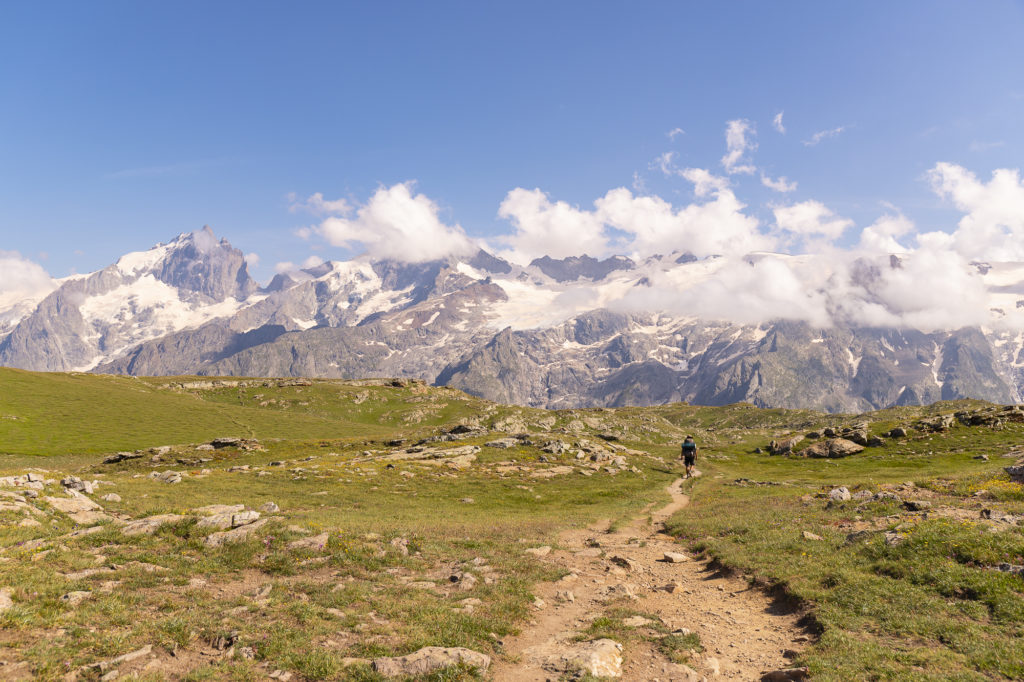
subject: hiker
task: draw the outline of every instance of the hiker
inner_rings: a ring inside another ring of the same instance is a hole
[[[683,459],[686,471],[685,479],[694,475],[694,468],[696,460],[697,450],[697,446],[692,436],[687,436],[681,446],[681,454],[680,458]]]

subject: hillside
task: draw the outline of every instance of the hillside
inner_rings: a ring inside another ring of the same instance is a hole
[[[1024,487],[1004,471],[1023,456],[1024,411],[972,400],[849,415],[731,405],[711,407],[685,405],[552,411],[504,405],[416,382],[181,377],[139,378],[1,370],[0,386],[0,679],[268,679],[543,679],[585,670],[621,673],[622,679],[755,679],[768,672],[772,679],[1015,679],[1024,675],[1020,625],[1024,618]],[[678,441],[689,433],[700,443],[699,478],[679,481]],[[419,655],[417,668],[407,656],[431,645],[449,650]]]

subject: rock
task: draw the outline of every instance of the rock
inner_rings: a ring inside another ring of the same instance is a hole
[[[396,549],[402,556],[408,556],[409,553],[408,548],[408,540],[403,537],[397,537],[390,540],[390,545]]]
[[[73,591],[68,593],[67,593],[60,597],[60,601],[69,606],[74,607],[92,596],[92,592],[86,591]]]
[[[852,499],[856,501],[864,501],[871,500],[875,497],[871,490],[862,490],[852,494]]]
[[[1012,481],[1019,483],[1024,483],[1024,465],[1016,465],[1004,468],[1005,472],[1009,475]]]
[[[839,487],[831,490],[828,494],[829,500],[835,502],[841,502],[850,500],[852,496],[846,487]]]
[[[457,572],[449,575],[449,582],[453,583],[461,591],[471,591],[476,585],[478,580],[476,576],[471,573],[465,572]]]
[[[630,627],[642,627],[655,622],[640,615],[636,615],[623,619],[623,625]]]
[[[769,453],[772,455],[782,455],[791,453],[793,448],[799,443],[804,440],[804,436],[798,435],[778,442],[774,440],[769,443]]]
[[[120,452],[109,456],[102,460],[102,463],[107,464],[117,463],[128,460],[142,458],[142,453]],[[157,453],[160,454],[167,454],[165,453]]]
[[[81,494],[73,490],[68,490],[71,497],[67,498],[47,497],[41,499],[55,509],[66,514],[71,514],[79,512],[102,510],[100,505]]]
[[[102,496],[101,499],[108,502],[121,502],[122,498],[115,493],[109,493]]]
[[[900,545],[907,539],[907,535],[892,531],[884,533],[884,541],[886,545],[892,547]]]
[[[827,427],[823,429],[822,434],[827,438],[834,438],[838,435],[835,429],[831,427]]]
[[[524,553],[537,557],[542,557],[546,556],[550,553],[552,548],[549,546],[540,546],[542,547],[529,548],[524,551]]]
[[[562,602],[571,603],[575,603],[575,596],[573,592],[569,590],[558,590],[555,595],[556,599]]]
[[[60,484],[66,489],[88,494],[92,494],[94,490],[92,483],[84,481],[78,477],[74,476],[69,476],[61,479]]]
[[[799,667],[797,668],[782,669],[764,673],[761,677],[761,682],[799,682],[810,678],[808,667]]]
[[[227,447],[237,447],[241,444],[242,440],[241,438],[233,437],[221,437],[210,441],[209,445],[215,449],[219,449]]]
[[[866,441],[865,445],[869,447],[880,447],[885,445],[886,441],[882,438],[878,436],[870,436]]]
[[[217,513],[200,519],[197,523],[197,527],[204,528],[210,528],[218,530],[224,530],[230,528],[235,528],[252,523],[259,519],[261,513],[254,511],[241,511],[237,512],[227,512]]]
[[[909,511],[914,511],[916,512],[925,511],[931,508],[932,506],[931,502],[923,500],[908,500],[903,503],[905,508]]]
[[[126,536],[143,535],[151,535],[160,527],[165,524],[180,522],[192,518],[188,516],[173,514],[163,514],[130,521],[121,527],[121,533]]]
[[[632,599],[637,598],[637,589],[634,585],[626,583],[619,583],[608,588],[608,594],[617,597],[626,597]]]
[[[863,451],[864,447],[844,438],[835,438],[816,443],[800,452],[800,454],[808,457],[819,458],[840,458],[849,456]]]
[[[887,433],[888,437],[893,438],[905,438],[908,434],[905,428],[899,427],[895,427]]]
[[[979,454],[981,455],[974,456],[973,459],[987,462],[988,460],[989,462],[989,456],[986,454]]]
[[[874,501],[893,501],[898,503],[902,502],[901,498],[897,494],[887,491],[880,491],[873,496]]]
[[[868,443],[869,437],[866,430],[856,429],[845,434],[845,439],[851,441],[856,444],[862,446],[866,446]]]
[[[486,448],[487,447],[502,449],[507,449],[515,447],[519,445],[518,439],[513,438],[504,438],[484,443]]]
[[[807,540],[816,541],[822,541],[824,538],[821,536],[816,534],[809,531],[804,530],[802,533],[803,538]]]
[[[489,668],[491,661],[489,656],[466,648],[425,647],[413,653],[400,657],[385,657],[373,659],[371,666],[373,671],[385,677],[410,677],[427,675],[439,669],[459,664],[463,664],[475,667],[482,672]]]
[[[231,505],[216,504],[200,507],[193,510],[193,511],[200,514],[209,515],[227,514],[229,515],[241,512],[244,510],[244,505],[240,504]]]
[[[160,473],[154,472],[150,474],[151,477],[159,481],[170,484],[180,483],[184,475],[182,473],[169,470]]]
[[[11,592],[10,588],[0,588],[0,613],[1,613],[13,607],[14,603],[11,597]]]
[[[329,533],[325,532],[314,536],[293,541],[287,544],[287,548],[291,550],[304,550],[321,551],[326,548],[329,540]]]
[[[670,593],[676,593],[681,591],[684,589],[682,584],[678,582],[672,582],[657,589]]]
[[[230,530],[213,533],[205,538],[203,542],[208,547],[215,548],[230,543],[241,541],[246,539],[270,520],[267,519],[261,519],[252,523]]]
[[[614,564],[624,568],[629,571],[635,571],[639,569],[639,564],[632,559],[620,555],[610,556],[609,560]]]
[[[684,562],[689,561],[689,557],[685,554],[672,552],[665,552],[663,557],[663,561],[669,563],[680,563]]]
[[[266,513],[272,513],[280,511],[280,509],[276,503],[272,502],[266,502],[258,507],[259,511]]]
[[[579,671],[595,677],[620,677],[622,673],[622,644],[610,639],[601,639],[583,643],[574,646],[551,662],[561,671]]]

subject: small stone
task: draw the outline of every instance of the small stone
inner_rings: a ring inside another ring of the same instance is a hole
[[[640,615],[636,615],[623,619],[623,624],[628,627],[642,627],[655,622]]]
[[[280,510],[277,504],[273,502],[266,502],[258,507],[259,511],[266,513],[272,513],[277,512]]]
[[[839,487],[833,489],[829,492],[828,496],[831,501],[838,502],[847,501],[851,499],[851,494],[846,487]]]
[[[639,564],[632,559],[619,555],[611,556],[609,560],[614,564],[630,571],[635,571],[639,568]]]
[[[686,554],[672,552],[665,552],[664,554],[663,561],[669,563],[682,563],[690,560]]]
[[[556,591],[555,598],[562,602],[571,603],[575,603],[575,596],[573,592],[569,590],[560,590]]]
[[[802,532],[803,539],[814,541],[819,541],[823,540],[823,537],[814,533],[806,530]]]
[[[122,498],[115,493],[109,493],[102,496],[101,499],[108,502],[121,502]]]
[[[67,593],[60,597],[60,601],[72,607],[74,607],[78,605],[85,600],[91,597],[92,593],[88,591],[74,591]]]
[[[925,511],[931,508],[932,506],[931,502],[923,500],[908,500],[904,502],[904,507],[909,511],[913,511],[917,512],[921,511]]]
[[[782,669],[764,673],[761,677],[761,682],[798,682],[809,679],[809,671],[807,667]]]
[[[550,553],[552,548],[549,546],[540,546],[542,547],[529,548],[525,550],[525,553],[537,557],[542,557],[546,556]]]

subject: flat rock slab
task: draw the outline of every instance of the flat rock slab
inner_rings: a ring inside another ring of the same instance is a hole
[[[371,665],[374,671],[386,677],[409,677],[425,675],[442,668],[456,665],[460,663],[476,667],[481,671],[486,671],[491,663],[490,656],[462,647],[447,648],[441,647],[425,647],[411,654],[400,657],[387,657],[374,659]]]
[[[122,534],[127,536],[142,535],[151,535],[159,528],[163,525],[170,523],[174,523],[186,520],[192,517],[182,515],[172,514],[165,514],[161,515],[156,515],[128,522],[121,529]]]
[[[203,542],[207,547],[216,548],[230,543],[242,541],[248,539],[255,531],[268,523],[269,519],[261,519],[252,523],[235,528],[231,530],[213,533],[206,537]]]
[[[669,563],[681,563],[689,561],[689,557],[685,554],[673,552],[665,552],[663,557],[663,561]]]
[[[72,497],[63,498],[44,496],[42,500],[58,511],[68,514],[87,511],[102,510],[101,506],[85,496],[70,490]]]
[[[288,549],[297,550],[306,550],[321,551],[326,548],[329,540],[329,533],[323,533],[313,536],[293,541],[288,543]]]

